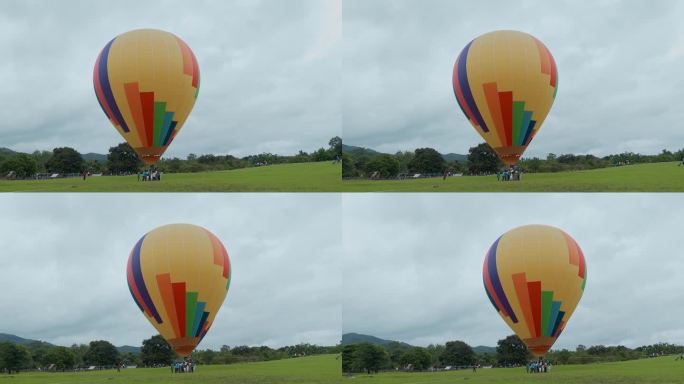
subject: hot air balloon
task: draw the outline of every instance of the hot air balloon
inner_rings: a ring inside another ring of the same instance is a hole
[[[554,58],[543,43],[531,35],[516,31],[495,31],[480,36],[468,43],[459,55],[454,66],[452,79],[455,96],[461,109],[475,129],[506,164],[512,165],[516,163],[538,131],[552,106],[558,87],[558,75]]]
[[[113,125],[146,164],[151,165],[157,162],[181,129],[192,109],[198,94],[200,80],[198,64],[194,54],[185,42],[178,37],[168,32],[150,29],[142,29],[127,32],[116,37],[105,46],[97,58],[94,69],[93,79],[96,96],[105,114]]]
[[[543,356],[551,347],[562,332],[576,307],[584,291],[587,274],[585,259],[581,250],[573,238],[560,229],[544,225],[528,225],[513,229],[505,233],[494,242],[484,259],[483,276],[485,289],[492,304],[504,320],[536,356]]]
[[[204,337],[211,326],[227,294],[231,279],[231,267],[227,251],[218,238],[209,231],[201,227],[189,224],[171,224],[156,228],[143,236],[135,245],[129,256],[127,268],[127,282],[134,301],[150,322],[182,358],[188,356]]]

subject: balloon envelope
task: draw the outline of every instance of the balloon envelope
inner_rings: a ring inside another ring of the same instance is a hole
[[[226,296],[231,281],[231,269],[228,254],[225,248],[216,236],[204,228],[188,224],[172,224],[156,228],[142,237],[134,247],[128,259],[127,272],[127,279],[130,291],[137,305],[152,324],[180,356],[188,356],[207,333]]]
[[[95,92],[101,107],[113,125],[146,164],[150,165],[156,163],[183,126],[193,107],[199,90],[199,70],[197,60],[188,45],[175,35],[161,30],[142,29],[127,32],[114,38],[103,49],[96,60],[93,77]]]
[[[512,165],[516,163],[540,128],[552,105],[556,95],[558,84],[558,76],[554,58],[543,43],[531,35],[516,31],[496,31],[479,36],[468,44],[459,55],[454,66],[452,81],[455,95],[461,109],[475,129],[506,164]]]
[[[496,240],[485,257],[483,275],[485,289],[492,304],[504,320],[523,341],[534,355],[541,356],[547,352],[564,329],[583,293],[587,275],[585,259],[579,246],[568,234],[554,227],[542,225],[527,225],[510,230]]]

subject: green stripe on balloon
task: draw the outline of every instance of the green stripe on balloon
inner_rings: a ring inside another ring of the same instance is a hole
[[[523,117],[525,103],[521,101],[514,101],[512,106],[513,112],[512,111],[513,134],[513,139],[512,141],[513,145],[520,145],[521,139],[521,129]]]
[[[198,292],[186,292],[186,309],[185,313],[186,319],[185,326],[186,324],[186,330],[185,335],[189,336],[193,334],[193,325],[195,318],[195,312],[198,295]]]
[[[166,105],[166,102],[154,102],[154,131],[153,142],[155,146],[161,146],[161,133],[163,125]]]
[[[542,291],[542,296],[541,325],[542,323],[541,332],[541,336],[545,336],[548,325],[551,312],[551,308],[553,299],[553,291]]]

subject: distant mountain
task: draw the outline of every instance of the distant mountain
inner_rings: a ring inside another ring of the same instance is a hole
[[[137,347],[125,345],[123,346],[116,347],[119,352],[122,353],[126,353],[130,352],[134,354],[140,354],[141,350],[141,347]]]
[[[53,344],[37,340],[30,339],[26,339],[15,335],[10,334],[0,333],[0,342],[8,342],[23,345],[27,345],[37,343],[44,344],[48,346],[53,346]]]
[[[472,348],[475,353],[486,353],[495,355],[496,353],[496,349],[495,347],[481,346],[477,346]]]
[[[373,344],[378,345],[386,346],[391,343],[398,343],[405,346],[410,346],[409,344],[402,342],[395,341],[383,339],[374,336],[362,334],[354,333],[345,333],[342,337],[342,345],[366,342]]]
[[[12,334],[0,333],[0,342],[8,342],[16,344],[24,345],[28,345],[36,343],[39,343],[49,347],[52,347],[56,345],[47,342],[36,340],[23,338]],[[131,352],[135,354],[140,354],[141,347],[128,346],[126,345],[124,346],[116,347],[119,352],[122,353]]]
[[[107,160],[107,155],[94,153],[85,153],[87,154],[82,154],[82,158],[87,161],[94,160],[98,162],[105,163]]]
[[[16,152],[8,148],[2,147],[0,147],[0,153],[14,153]]]
[[[370,155],[374,155],[383,154],[382,152],[379,152],[370,148],[367,148],[343,144],[342,147],[343,152],[352,154],[361,152],[366,153]],[[458,161],[459,163],[464,164],[467,162],[467,155],[451,153],[446,154],[441,154],[445,161]]]

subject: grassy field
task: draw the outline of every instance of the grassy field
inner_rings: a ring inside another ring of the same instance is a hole
[[[463,382],[472,383],[539,383],[556,384],[603,383],[627,384],[684,383],[684,361],[674,361],[674,356],[659,358],[613,363],[583,365],[553,366],[551,372],[543,374],[527,374],[524,368],[507,368],[479,369],[475,374],[470,370],[428,373],[383,373],[369,376],[365,375],[359,375],[343,380],[349,384],[433,384]]]
[[[71,373],[25,373],[10,375],[0,375],[0,384],[46,384],[79,383],[128,383],[132,384],[155,383],[194,383],[198,384],[229,383],[252,384],[299,383],[315,384],[330,383],[339,383],[341,375],[341,359],[337,359],[337,355],[323,355],[308,357],[264,362],[224,365],[199,366],[197,372],[190,374],[172,374],[169,368],[148,368],[124,369],[119,372],[113,370]]]
[[[552,173],[524,174],[521,181],[503,182],[496,181],[496,176],[473,176],[451,177],[446,180],[439,178],[403,180],[353,180],[343,181],[342,186],[343,191],[351,191],[364,192],[368,191],[385,192],[446,192],[453,191],[476,192],[633,192],[684,192],[684,167],[680,167],[677,162],[663,163],[643,164],[583,171]]]
[[[287,164],[223,171],[193,173],[165,174],[160,182],[137,182],[137,176],[111,176],[91,177],[84,181],[80,178],[45,180],[30,180],[12,181],[0,180],[0,191],[43,192],[226,192],[230,191],[245,192],[299,192],[303,191],[320,192],[341,191],[341,165],[327,162]]]

